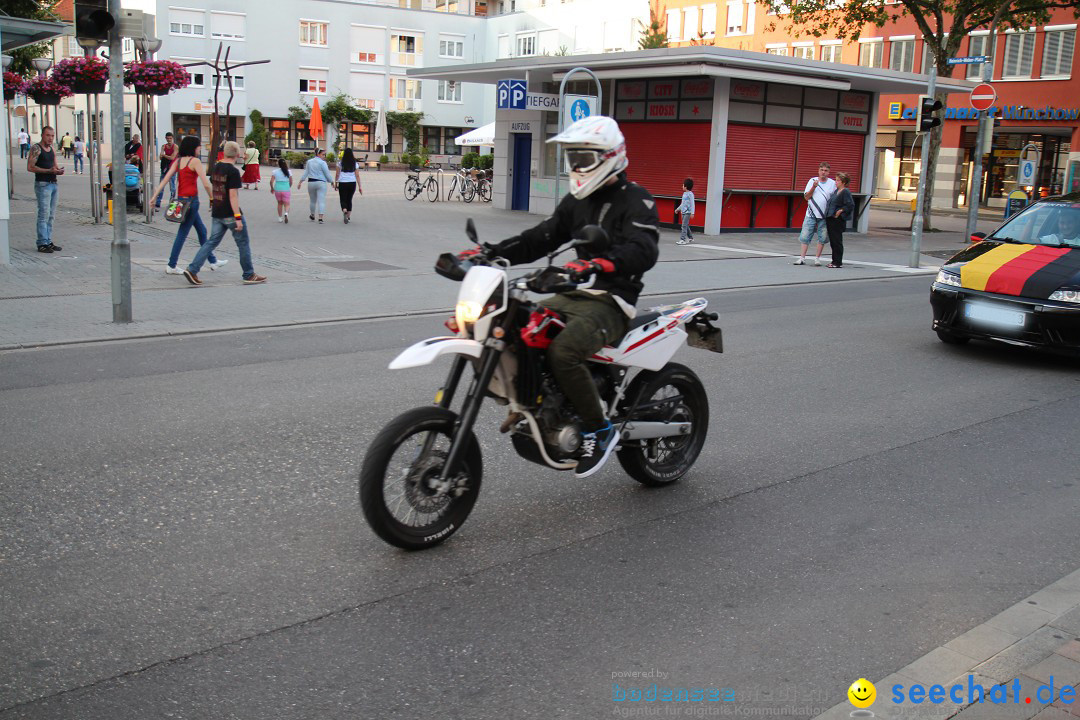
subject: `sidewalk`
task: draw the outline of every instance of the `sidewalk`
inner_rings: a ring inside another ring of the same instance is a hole
[[[88,176],[63,177],[54,237],[64,252],[44,255],[35,251],[35,204],[17,180],[10,224],[12,265],[0,267],[0,350],[77,342],[147,337],[375,317],[450,310],[458,286],[433,274],[432,266],[438,254],[468,246],[463,230],[466,218],[474,217],[482,240],[493,241],[513,235],[541,220],[539,216],[495,209],[484,203],[411,201],[403,197],[404,172],[361,172],[364,195],[356,197],[353,223],[343,226],[335,193],[330,193],[326,224],[307,221],[308,192],[294,192],[290,224],[277,223],[273,200],[264,183],[258,192],[241,190],[241,201],[249,223],[255,268],[270,281],[260,286],[242,286],[235,244],[227,235],[217,253],[230,263],[215,273],[206,268],[199,274],[205,285],[192,288],[183,277],[164,273],[176,226],[158,217],[148,226],[141,215],[128,216],[134,323],[113,324],[110,277],[111,225],[93,225],[88,214]],[[871,233],[848,235],[844,270],[791,266],[799,247],[794,233],[727,233],[717,236],[697,236],[695,245],[675,246],[677,231],[662,230],[660,263],[649,274],[646,295],[744,287],[901,276],[907,272],[911,243],[904,216],[876,211]],[[963,219],[941,217],[942,232],[925,234],[921,266],[928,272],[963,245]],[[198,244],[192,231],[181,255],[181,267],[192,259]]]

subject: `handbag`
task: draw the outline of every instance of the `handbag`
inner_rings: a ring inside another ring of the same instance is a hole
[[[168,206],[165,213],[165,219],[170,222],[181,223],[185,220],[188,213],[190,211],[191,203],[190,199],[182,199],[178,198],[171,201]]]

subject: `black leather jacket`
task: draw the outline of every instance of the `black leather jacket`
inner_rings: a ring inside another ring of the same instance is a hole
[[[654,199],[648,191],[626,179],[625,173],[619,173],[617,182],[599,189],[580,201],[568,193],[558,205],[553,215],[535,226],[494,246],[495,254],[515,264],[535,261],[576,237],[576,233],[586,225],[598,224],[606,231],[612,242],[611,248],[600,256],[612,261],[616,272],[598,274],[592,289],[605,290],[634,306],[643,287],[642,275],[655,265],[658,256],[659,222]],[[598,256],[581,248],[577,248],[578,257],[587,260]]]

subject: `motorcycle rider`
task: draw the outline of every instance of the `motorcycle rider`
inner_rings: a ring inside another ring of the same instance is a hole
[[[642,276],[656,263],[658,255],[659,221],[653,197],[647,190],[627,180],[625,172],[628,162],[624,137],[614,119],[602,116],[590,116],[574,123],[546,142],[562,144],[570,177],[570,192],[559,203],[553,215],[534,227],[490,247],[486,254],[517,264],[533,262],[579,236],[578,232],[587,225],[601,225],[612,242],[604,252],[594,252],[582,247],[576,247],[578,258],[564,266],[576,279],[595,275],[593,286],[561,293],[541,303],[562,315],[567,325],[554,339],[547,352],[549,367],[559,386],[581,418],[583,441],[574,476],[585,478],[600,470],[617,444],[616,431],[607,418],[586,360],[606,345],[616,345],[627,332],[629,321],[635,314],[634,306],[643,287]],[[460,254],[463,259],[482,251],[469,249]]]

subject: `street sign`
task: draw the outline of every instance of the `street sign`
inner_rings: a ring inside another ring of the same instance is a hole
[[[1005,210],[1005,217],[1006,219],[1017,213],[1027,206],[1029,199],[1027,194],[1022,190],[1014,190],[1008,197]]]
[[[947,64],[952,65],[957,65],[980,64],[987,62],[988,60],[987,56],[970,56],[966,57],[947,58]]]
[[[996,91],[994,87],[987,83],[982,83],[973,88],[970,94],[970,103],[973,108],[980,111],[984,111],[993,106],[997,99]]]
[[[566,106],[564,120],[564,127],[568,126],[576,121],[592,115],[596,114],[596,96],[573,95],[567,94],[565,97]]]
[[[1031,186],[1035,185],[1039,160],[1039,154],[1036,146],[1029,144],[1021,152],[1017,181],[1019,186]]]

